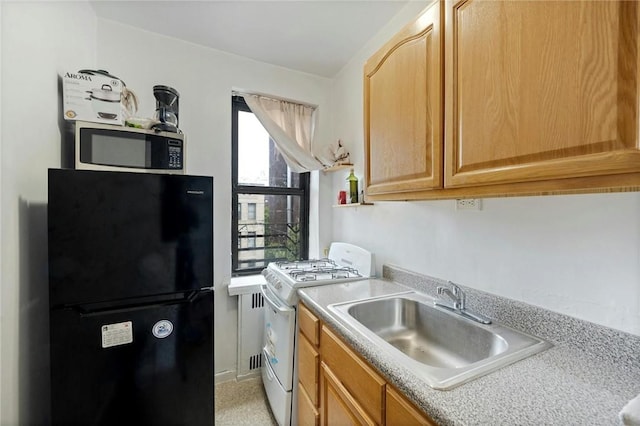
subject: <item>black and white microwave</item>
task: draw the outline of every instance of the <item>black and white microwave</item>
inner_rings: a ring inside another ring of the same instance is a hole
[[[185,174],[185,142],[183,134],[126,127],[104,124],[76,121],[75,138],[75,168],[89,170],[124,171],[158,173],[166,173]]]

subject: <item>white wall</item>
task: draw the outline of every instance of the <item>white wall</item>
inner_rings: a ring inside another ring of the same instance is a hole
[[[228,297],[227,288],[230,279],[231,263],[230,254],[231,246],[231,93],[233,88],[252,90],[319,105],[320,120],[317,132],[318,141],[323,141],[328,133],[328,114],[324,114],[330,80],[273,66],[140,30],[110,21],[98,19],[98,66],[120,77],[141,98],[140,115],[151,116],[155,107],[152,88],[156,83],[175,87],[180,93],[180,127],[187,136],[187,171],[191,174],[210,175],[214,177],[214,283],[216,287],[215,300],[215,361],[217,375],[236,370],[237,297]]]
[[[4,282],[2,273],[3,269],[2,242],[4,241],[3,236],[3,223],[4,221],[1,215],[4,210],[3,206],[2,188],[3,190],[2,166],[2,153],[3,151],[1,142],[2,140],[2,84],[2,41],[3,39],[1,26],[0,28],[0,383],[4,383],[4,379],[2,363],[4,358],[2,354],[6,346],[2,342],[2,330],[5,324],[3,313],[4,312],[1,301],[2,297],[3,282]],[[0,424],[4,418],[3,413],[7,412],[3,408],[4,404],[0,403]],[[3,396],[5,391],[4,387],[0,385],[0,401],[4,400]],[[3,6],[0,2],[0,26],[3,18]]]
[[[49,415],[48,400],[48,309],[46,213],[47,187],[47,167],[60,167],[61,147],[61,102],[58,75],[67,70],[74,70],[95,65],[95,15],[87,2],[1,2],[1,39],[2,45],[0,162],[1,243],[0,300],[0,424],[47,424]]]
[[[525,197],[486,199],[482,211],[455,211],[454,201],[394,202],[378,202],[373,206],[354,209],[334,209],[332,219],[333,239],[349,241],[372,250],[375,254],[379,274],[383,263],[391,263],[408,269],[539,306],[617,329],[640,335],[640,193],[619,193],[613,194]],[[349,142],[358,175],[363,177],[362,68],[367,58],[425,6],[425,2],[411,2],[373,39],[357,54],[332,84],[333,136]],[[346,172],[337,174],[333,179],[333,192],[343,188]],[[333,194],[322,202],[332,203]]]

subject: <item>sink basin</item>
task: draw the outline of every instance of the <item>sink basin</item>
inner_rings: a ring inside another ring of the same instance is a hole
[[[335,312],[345,325],[364,335],[395,361],[403,364],[425,380],[433,389],[449,389],[546,349],[552,345],[541,339],[495,323],[484,325],[433,305],[433,298],[413,292],[377,298],[329,305],[330,311]]]

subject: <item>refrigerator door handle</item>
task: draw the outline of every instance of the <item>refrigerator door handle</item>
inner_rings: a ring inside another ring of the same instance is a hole
[[[132,299],[117,301],[73,305],[68,307],[82,316],[88,316],[99,315],[108,312],[120,312],[153,308],[159,306],[164,306],[178,304],[185,304],[192,303],[201,293],[200,289],[187,292],[137,299]]]

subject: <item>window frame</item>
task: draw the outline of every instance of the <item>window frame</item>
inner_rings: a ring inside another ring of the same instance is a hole
[[[232,96],[232,210],[231,238],[232,260],[232,276],[252,275],[260,273],[264,267],[256,267],[239,270],[239,248],[240,242],[238,228],[239,221],[238,214],[238,208],[239,194],[278,195],[292,195],[300,197],[300,220],[301,252],[298,260],[307,259],[309,251],[310,176],[309,172],[299,174],[299,187],[295,188],[289,187],[277,187],[244,185],[238,184],[238,120],[239,112],[251,112],[242,96]]]

